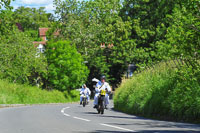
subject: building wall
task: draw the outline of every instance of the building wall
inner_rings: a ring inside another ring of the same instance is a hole
[[[39,36],[41,37],[43,41],[46,41],[46,36],[45,35],[41,35],[43,36]]]

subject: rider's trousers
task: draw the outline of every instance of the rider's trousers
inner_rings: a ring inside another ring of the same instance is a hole
[[[80,103],[82,100],[84,95],[82,94],[80,97]],[[87,99],[88,103],[90,99],[89,95],[86,95]]]

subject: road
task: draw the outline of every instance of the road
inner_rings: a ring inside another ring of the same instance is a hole
[[[132,115],[130,115],[112,110],[112,103],[109,109],[105,110],[105,114],[101,115],[102,114],[97,114],[96,110],[92,108],[92,104],[85,107],[85,108],[77,103],[71,103],[69,104],[60,104],[38,105],[24,106],[16,107],[0,108],[0,133],[118,133],[133,132],[156,133],[171,133],[169,132],[176,133],[174,132],[183,133],[195,133],[200,132],[200,125],[196,125],[192,124],[161,121],[148,119],[143,118]]]

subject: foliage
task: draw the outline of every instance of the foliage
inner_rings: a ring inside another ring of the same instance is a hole
[[[199,0],[127,0],[123,1],[117,0],[89,0],[85,1],[75,0],[54,0],[54,4],[56,8],[55,13],[59,18],[54,19],[53,15],[45,12],[43,6],[38,9],[32,8],[20,7],[14,11],[9,10],[12,9],[9,5],[11,0],[0,0],[0,48],[1,78],[7,78],[16,82],[33,84],[37,81],[42,80],[43,86],[64,91],[67,96],[68,94],[67,90],[77,87],[87,80],[90,87],[92,78],[98,78],[102,74],[106,75],[108,81],[114,86],[116,86],[121,83],[121,79],[126,71],[128,64],[132,63],[136,64],[139,69],[142,66],[162,60],[171,60],[178,57],[190,61],[191,68],[185,68],[178,70],[165,69],[165,72],[149,73],[155,76],[141,76],[137,82],[145,81],[143,84],[153,88],[156,92],[150,94],[146,91],[142,91],[146,87],[141,85],[141,90],[137,95],[136,99],[143,102],[141,107],[136,103],[127,106],[139,107],[135,113],[139,112],[144,108],[149,109],[148,115],[156,112],[165,113],[174,116],[174,111],[181,117],[181,113],[175,111],[183,107],[186,111],[188,106],[183,106],[184,103],[178,100],[180,104],[173,102],[173,112],[165,112],[172,104],[167,105],[166,96],[173,95],[172,100],[175,96],[179,97],[178,94],[168,92],[169,89],[174,88],[172,92],[176,89],[182,88],[183,90],[188,88],[188,83],[192,86],[196,84],[195,80],[188,80],[189,76],[197,77],[199,69],[196,65],[200,54],[200,4]],[[51,27],[50,36],[48,38],[52,41],[47,45],[48,73],[46,71],[47,63],[44,57],[41,55],[35,58],[36,52],[31,45],[31,41],[41,41],[38,37],[38,27]],[[57,40],[69,40],[73,43],[72,47],[69,42],[60,42],[54,43]],[[59,31],[60,37],[54,37],[54,31]],[[23,33],[16,31],[16,23],[21,29]],[[153,108],[157,103],[161,109],[155,109]],[[198,84],[197,87],[193,87],[192,91],[198,91]],[[186,116],[192,112],[189,108],[188,114],[183,111]],[[150,84],[146,78],[155,82]],[[105,48],[100,47],[101,44],[105,44]],[[20,50],[26,51],[24,56]],[[147,96],[145,101],[141,96]],[[89,70],[88,70],[83,62],[85,62]],[[193,93],[185,91],[189,94],[193,95]],[[113,43],[114,47],[108,45]],[[183,81],[183,85],[178,83]],[[159,95],[163,93],[163,98]],[[160,101],[164,102],[160,106]],[[188,79],[185,82],[184,78]],[[150,101],[147,105],[147,100]],[[149,100],[150,96],[153,97]]]
[[[49,27],[51,25],[51,21],[49,21],[49,14],[47,13],[46,12],[44,7],[40,7],[39,9],[34,8],[30,8],[21,6],[22,7],[17,8],[14,12],[14,16],[13,17],[15,18],[15,22],[20,23],[18,24],[22,24],[21,25],[25,31],[30,29],[34,30],[38,30],[41,27]]]
[[[25,32],[29,37],[34,38],[31,40],[37,40],[38,38],[38,32],[39,28],[44,27],[46,28],[51,27],[52,23],[53,23],[54,19],[50,19],[52,18],[52,14],[50,13],[46,13],[45,8],[43,7],[38,8],[40,9],[25,7],[22,6],[18,8],[14,11],[13,17],[15,22],[16,23],[20,26],[21,30]]]
[[[7,8],[8,9],[12,8],[10,7],[10,3],[12,0],[0,0],[0,10],[3,7]],[[13,1],[14,1],[14,0]]]
[[[16,27],[15,28],[14,18],[11,16],[13,16],[13,12],[9,10],[0,10],[0,36],[1,38],[6,35],[10,32],[12,32]]]
[[[174,90],[169,92],[169,95],[168,100],[170,103],[171,110],[170,114],[174,115],[175,116],[179,119],[194,120],[198,120],[200,116],[200,110],[199,112],[200,104],[200,67],[196,65],[197,69],[193,69],[193,67],[190,67],[184,66],[180,68],[176,73],[175,80],[176,78],[175,86]]]
[[[67,97],[64,94],[57,90],[49,91],[45,90],[41,90],[41,89],[37,87],[33,87],[28,85],[15,84],[4,80],[0,80],[0,104],[33,104],[52,103],[64,103],[68,102],[77,101],[79,100],[79,92],[75,91],[71,91]]]
[[[78,51],[83,55],[84,59],[88,62],[87,65],[90,70],[88,81],[92,81],[90,80],[95,77],[99,78],[101,74],[107,75],[107,79],[113,84],[118,84],[121,80],[122,75],[127,67],[128,63],[131,62],[129,56],[132,52],[129,55],[129,52],[134,49],[135,45],[132,45],[134,40],[128,41],[130,34],[131,25],[131,21],[123,21],[119,15],[118,16],[121,5],[119,0],[98,0],[92,1],[92,0],[85,2],[66,0],[68,1],[55,0],[54,2],[57,7],[56,12],[58,14],[60,23],[56,25],[61,31],[61,38],[67,38],[72,41],[73,41],[76,46]],[[108,44],[114,44],[114,48],[100,48],[100,45],[104,43],[108,46]],[[127,48],[130,50],[125,55],[125,50],[129,50]],[[117,73],[112,70],[119,70]],[[122,45],[123,41],[127,45]],[[118,52],[121,56],[116,56]]]
[[[0,74],[0,78],[6,78],[10,81],[21,83],[27,83],[36,84],[37,79],[42,76],[46,75],[46,65],[47,67],[46,61],[43,55],[36,55],[37,53],[36,49],[32,43],[27,36],[23,33],[17,30],[12,31],[14,32],[9,32],[7,36],[1,36],[0,49],[0,70],[1,68]]]
[[[82,85],[86,80],[89,72],[87,68],[83,62],[83,60],[81,56],[77,51],[74,45],[70,45],[72,44],[68,41],[60,41],[56,42],[49,42],[47,46],[46,55],[48,62],[48,77],[50,86],[54,89],[60,90],[63,91],[73,89],[75,89]]]
[[[157,48],[158,48],[157,52],[160,57],[163,58],[171,57],[171,58],[179,56],[180,58],[180,56],[189,58],[197,56],[198,52],[198,51],[200,48],[200,28],[199,17],[196,16],[185,7],[182,7],[178,6],[173,10],[173,14],[172,15],[168,15],[168,20],[172,22],[172,23],[169,28],[168,26],[166,37],[166,39],[162,41],[157,42]]]
[[[199,95],[200,91],[199,68],[194,71],[192,68],[185,65],[181,66],[175,69],[172,61],[167,63],[168,65],[162,63],[158,64],[153,68],[149,70],[144,71],[131,79],[123,83],[117,90],[115,94],[114,101],[115,109],[119,110],[133,114],[146,116],[150,117],[154,116],[167,119],[176,120],[193,121],[198,121],[200,117],[200,111],[199,113],[200,106]]]
[[[132,23],[131,39],[134,39],[136,44],[137,49],[140,48],[145,52],[140,53],[140,57],[143,57],[138,59],[140,63],[145,64],[152,61],[162,60],[165,59],[165,60],[179,56],[187,57],[194,57],[198,51],[199,47],[199,17],[200,13],[199,11],[200,5],[199,0],[170,0],[166,1],[156,0],[139,0],[141,1],[133,0],[128,0],[123,2],[123,7],[121,8],[120,15],[126,21],[130,19]]]
[[[158,41],[165,39],[166,29],[169,25],[169,21],[166,18],[167,15],[172,13],[172,9],[174,8],[176,2],[173,0],[164,1],[160,0],[139,0],[141,1],[135,0],[127,0],[123,2],[123,7],[121,10],[120,14],[124,20],[126,20],[130,19],[131,22],[132,20],[132,25],[131,38],[135,40],[136,40],[137,48],[141,48],[145,52],[140,52],[140,57],[145,58],[141,60],[139,57],[138,61],[142,63],[146,60],[147,61],[149,60],[149,56],[152,60],[157,60],[157,56],[153,53],[156,51],[155,43]]]

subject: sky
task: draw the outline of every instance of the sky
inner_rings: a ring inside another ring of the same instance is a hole
[[[37,8],[38,9],[40,7],[45,7],[46,11],[49,13],[53,13],[55,9],[55,7],[53,5],[53,0],[16,0],[11,2],[11,6],[15,7],[13,8],[16,9],[21,6],[33,8]]]

